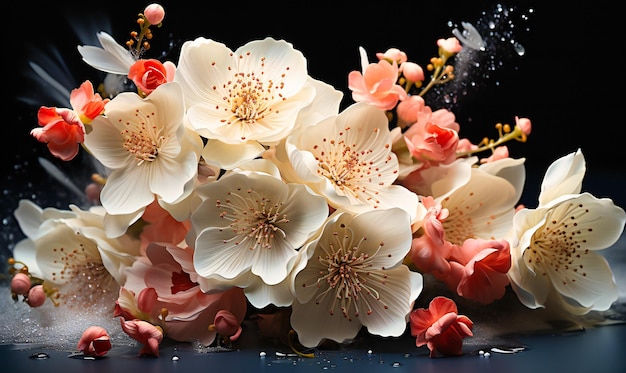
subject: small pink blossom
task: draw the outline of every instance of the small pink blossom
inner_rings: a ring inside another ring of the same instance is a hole
[[[460,248],[462,257],[459,258],[463,267],[460,280],[457,287],[457,293],[461,296],[473,300],[482,304],[488,304],[503,297],[506,291],[506,287],[510,284],[507,274],[511,266],[511,260],[510,245],[508,241],[504,240],[493,240],[467,239]]]
[[[29,276],[21,272],[17,272],[13,277],[11,281],[11,291],[18,295],[26,295],[29,291],[31,287],[31,281]]]
[[[523,134],[527,136],[530,135],[532,127],[530,119],[526,118],[520,118],[516,116],[515,118],[516,122],[516,126],[519,127]]]
[[[407,61],[403,63],[400,67],[402,73],[405,78],[411,82],[418,82],[424,81],[425,78],[423,68],[416,63]]]
[[[404,128],[418,121],[418,113],[426,111],[430,112],[432,110],[425,104],[425,100],[421,96],[417,95],[412,95],[397,104],[396,113],[398,117],[398,127]]]
[[[456,159],[456,151],[459,139],[458,134],[455,130],[441,127],[429,121],[423,125],[419,122],[409,127],[405,134],[405,138],[409,151],[414,158],[422,162],[425,168],[443,164],[448,164],[452,162]]]
[[[440,55],[445,55],[443,56],[449,57],[461,51],[462,50],[462,46],[459,41],[456,37],[452,37],[444,39],[442,38],[437,40],[437,46],[439,47],[439,51]]]
[[[490,156],[486,158],[481,158],[480,161],[481,164],[492,162],[497,160],[504,159],[509,157],[509,153],[508,148],[506,145],[502,145],[495,148],[491,156]]]
[[[77,349],[87,356],[103,356],[112,348],[109,334],[104,328],[97,326],[91,326],[84,331],[77,345]]]
[[[352,93],[352,97],[355,102],[365,101],[383,110],[390,110],[394,108],[398,102],[408,98],[407,94],[403,87],[397,84],[399,68],[396,62],[390,63],[383,60],[377,63],[373,63],[366,66],[363,74],[359,71],[353,71],[348,74],[348,86]]]
[[[433,358],[440,354],[446,356],[457,356],[462,355],[462,346],[464,338],[473,336],[472,330],[473,326],[473,322],[467,317],[462,315],[458,315],[457,306],[451,299],[441,296],[437,296],[431,301],[428,309],[420,308],[413,310],[410,314],[410,323],[411,335],[416,337],[416,346],[420,347],[426,344],[430,351],[430,357]]]
[[[159,347],[164,337],[163,330],[159,327],[145,321],[136,319],[127,321],[122,318],[120,318],[121,327],[125,333],[143,345],[138,355],[142,355],[159,356]]]
[[[165,83],[172,81],[174,77],[176,69],[175,65],[169,61],[162,63],[155,59],[139,59],[131,66],[129,71],[128,76],[143,93],[147,95],[154,91],[159,86]]]
[[[390,48],[384,53],[376,53],[376,57],[380,60],[385,60],[391,63],[395,61],[398,65],[400,65],[407,61],[407,57],[406,53],[402,51],[397,48]]]
[[[165,14],[165,10],[160,4],[154,3],[149,5],[145,8],[143,13],[146,19],[150,24],[155,25],[159,24],[163,21]]]
[[[29,289],[27,296],[25,300],[29,306],[34,308],[42,306],[47,298],[43,285],[36,285]]]
[[[424,217],[422,225],[422,234],[412,240],[411,250],[409,255],[412,262],[419,270],[425,273],[432,273],[445,274],[451,269],[447,259],[451,249],[451,243],[445,240],[445,231],[443,227],[443,222],[447,217],[449,213],[447,209],[442,208],[441,204],[435,202],[433,198],[429,196],[422,199],[422,202],[427,211]]]

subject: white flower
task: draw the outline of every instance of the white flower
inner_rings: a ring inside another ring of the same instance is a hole
[[[337,212],[328,220],[320,236],[303,247],[298,256],[306,257],[300,263],[307,266],[299,271],[295,270],[294,290],[297,300],[292,303],[291,325],[297,333],[300,343],[308,347],[315,347],[325,339],[343,342],[354,338],[364,325],[370,334],[384,336],[399,336],[405,331],[408,317],[417,296],[421,293],[423,282],[421,274],[411,271],[402,263],[410,248],[412,240],[409,215],[401,209],[393,208],[385,210],[373,210],[356,215],[346,212]]]
[[[117,296],[118,286],[124,283],[126,276],[125,270],[130,267],[139,253],[140,242],[132,240],[126,236],[119,239],[110,239],[105,236],[103,227],[104,211],[101,207],[94,207],[89,211],[83,211],[75,206],[70,206],[72,211],[65,211],[48,208],[43,210],[29,200],[21,200],[15,212],[16,218],[27,237],[18,243],[13,251],[15,259],[26,263],[31,273],[47,282],[50,288],[57,289],[61,301],[75,307],[90,307],[95,302],[100,305],[99,298],[104,297],[108,299]]]
[[[222,168],[230,169],[242,162],[260,155],[264,149],[263,145],[273,145],[282,139],[293,129],[299,111],[313,101],[316,91],[311,85],[304,56],[286,41],[269,38],[250,42],[233,52],[222,43],[201,37],[183,44],[175,78],[183,87],[189,122],[208,142],[206,146],[208,153],[203,154],[207,161],[217,162]]]
[[[110,35],[105,32],[99,32],[97,36],[102,48],[88,45],[78,46],[78,50],[85,62],[100,71],[127,76],[131,66],[135,63],[135,59],[133,55],[128,49],[123,47],[114,40]]]
[[[391,137],[386,116],[383,111],[364,102],[352,105],[340,114],[327,118],[303,131],[288,137],[282,150],[277,150],[277,160],[283,176],[286,180],[306,184],[317,193],[324,196],[332,207],[357,212],[395,207],[403,208],[414,220],[417,214],[419,202],[416,194],[401,186],[392,184],[396,181],[399,166],[396,156],[391,150]],[[279,154],[286,154],[288,162],[283,159]]]
[[[599,199],[588,193],[579,193],[585,166],[581,151],[559,158],[549,167],[542,184],[539,207],[535,209],[523,209],[517,212],[513,220],[514,235],[511,241],[512,266],[509,272],[512,287],[523,304],[530,308],[544,308],[576,315],[583,315],[593,310],[606,311],[618,297],[618,290],[610,267],[605,258],[596,252],[612,245],[620,238],[626,222],[626,213],[611,200],[606,198]]]
[[[186,195],[185,187],[196,177],[202,144],[201,138],[183,125],[184,107],[181,88],[177,83],[167,83],[160,86],[144,99],[133,93],[123,93],[117,96],[105,106],[105,116],[97,117],[92,123],[93,131],[85,136],[85,145],[99,161],[111,171],[101,195],[102,204],[108,213],[119,217],[132,216],[131,221],[139,217],[144,208],[157,198],[167,204],[174,203]]]
[[[286,279],[291,270],[291,264],[299,249],[309,237],[318,230],[328,216],[328,207],[323,197],[314,194],[303,185],[285,183],[274,176],[261,172],[230,172],[215,182],[205,184],[197,191],[206,198],[192,214],[191,220],[194,238],[194,266],[199,276],[212,279],[221,278],[228,282],[229,286],[249,287],[251,292],[259,286],[253,286],[253,282],[261,282],[268,285],[277,285]],[[264,301],[259,298],[260,308],[274,302],[271,298]],[[208,282],[197,280],[206,292]]]
[[[482,165],[474,168],[471,161],[459,160],[449,165],[429,168],[422,172],[424,188],[424,195],[430,195],[448,211],[449,215],[443,222],[446,240],[460,246],[467,238],[479,238],[488,240],[506,238],[510,232],[511,220],[515,212],[515,206],[518,202],[525,178],[524,159],[515,160],[507,158]]]

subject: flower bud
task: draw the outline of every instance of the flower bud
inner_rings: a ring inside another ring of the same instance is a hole
[[[516,117],[516,126],[519,127],[522,132],[527,136],[531,133],[531,123],[530,119],[526,118],[522,118]]]
[[[11,291],[16,294],[21,295],[26,295],[29,291],[31,287],[31,282],[29,276],[24,273],[20,272],[13,276],[11,283]]]
[[[148,5],[145,9],[143,13],[146,19],[149,23],[153,25],[157,25],[163,21],[165,14],[164,8],[160,4],[155,3]]]
[[[422,67],[416,63],[412,62],[404,62],[401,66],[402,72],[405,78],[412,82],[424,81],[425,77],[424,76],[424,72]]]
[[[44,289],[42,285],[35,285],[29,290],[28,295],[26,299],[26,303],[30,306],[34,308],[39,307],[43,305],[46,299],[46,295]]]

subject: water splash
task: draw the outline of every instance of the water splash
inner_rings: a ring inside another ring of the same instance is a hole
[[[460,101],[464,96],[475,95],[488,85],[501,86],[498,76],[501,72],[518,69],[520,58],[526,55],[526,49],[523,44],[524,37],[530,30],[530,22],[534,9],[520,9],[514,6],[505,6],[498,3],[492,10],[482,12],[480,18],[473,22],[463,21],[459,24],[451,21],[447,23],[453,34],[460,40],[464,47],[454,58],[455,79],[444,85],[436,87],[431,93],[430,101],[434,107],[444,107],[453,111],[461,106]]]

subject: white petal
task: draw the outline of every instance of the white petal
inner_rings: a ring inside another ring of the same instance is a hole
[[[134,64],[135,60],[130,52],[119,44],[108,34],[104,32],[100,32],[97,36],[101,44],[104,49],[93,46],[78,46],[78,50],[85,62],[95,68],[108,73],[124,75],[128,75],[131,66]]]
[[[562,195],[569,194],[575,194],[580,193],[582,187],[582,183],[586,170],[585,160],[580,148],[577,152],[571,153],[556,160],[548,167],[541,185],[539,200],[540,206],[548,203],[552,200]]]

